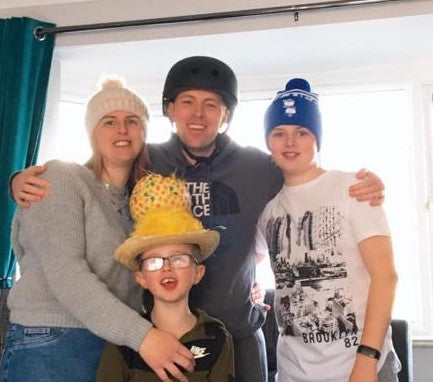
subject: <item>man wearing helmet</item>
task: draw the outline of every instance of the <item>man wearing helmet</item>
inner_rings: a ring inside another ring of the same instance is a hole
[[[238,103],[237,90],[237,81],[234,72],[224,63],[216,59],[209,57],[194,56],[184,59],[175,64],[169,72],[166,79],[163,92],[163,114],[169,117],[176,127],[176,132],[188,154],[192,153],[201,157],[209,157],[214,151],[218,132],[224,124],[228,124],[232,117],[234,109]]]
[[[256,149],[241,147],[220,131],[230,120],[238,101],[236,76],[226,64],[214,58],[196,56],[184,59],[175,64],[168,73],[163,90],[163,112],[175,127],[176,133],[164,144],[148,145],[152,169],[165,175],[175,171],[178,176],[186,179],[192,196],[194,213],[210,228],[220,229],[221,241],[216,253],[207,261],[208,273],[203,280],[203,285],[192,290],[191,303],[210,312],[224,322],[234,338],[236,381],[262,382],[267,380],[266,356],[264,338],[260,328],[264,321],[265,315],[261,306],[253,304],[250,297],[252,283],[254,279],[255,259],[252,249],[256,221],[261,210],[282,184],[282,176],[267,155]]]

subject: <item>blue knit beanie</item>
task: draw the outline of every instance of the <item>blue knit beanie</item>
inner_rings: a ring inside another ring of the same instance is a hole
[[[297,125],[305,127],[315,135],[318,151],[320,147],[322,133],[320,112],[318,102],[318,95],[312,92],[309,84],[305,79],[295,78],[289,81],[286,85],[285,90],[279,91],[265,112],[264,123],[266,143],[269,135],[273,128],[280,125]]]

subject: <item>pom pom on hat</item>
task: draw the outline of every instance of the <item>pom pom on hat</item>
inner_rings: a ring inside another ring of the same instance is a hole
[[[131,90],[126,88],[122,79],[114,76],[103,78],[100,84],[101,89],[91,97],[87,104],[86,110],[85,121],[86,128],[90,137],[93,130],[102,118],[106,115],[116,111],[125,111],[133,113],[143,121],[147,121],[149,118],[149,113],[148,108],[141,98]]]
[[[311,92],[311,88],[309,83],[305,79],[299,78],[294,78],[287,82],[285,89],[287,91],[296,89],[303,90],[307,92]]]
[[[105,88],[121,88],[125,87],[124,80],[120,77],[115,76],[111,76],[109,77],[101,78],[100,81],[99,85],[100,89],[101,90]]]
[[[284,90],[278,92],[266,111],[264,119],[265,136],[266,142],[269,135],[273,128],[280,125],[297,125],[302,126],[310,130],[315,136],[318,149],[320,149],[321,139],[322,133],[321,118],[318,101],[318,94],[311,92],[311,85],[305,79],[299,78],[294,78],[287,82]]]

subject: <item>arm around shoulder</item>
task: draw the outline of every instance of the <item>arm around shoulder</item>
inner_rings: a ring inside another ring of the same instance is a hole
[[[356,198],[357,202],[362,202],[367,201],[372,206],[379,206],[383,204],[384,198],[384,190],[385,186],[380,177],[376,175],[376,174],[365,169],[361,169],[361,170],[357,172],[356,176],[360,181],[354,184],[349,187],[349,196]]]
[[[50,184],[39,176],[46,171],[46,166],[31,166],[23,171],[12,174],[9,185],[11,195],[15,202],[22,208],[28,208],[32,204],[41,200],[47,196]]]

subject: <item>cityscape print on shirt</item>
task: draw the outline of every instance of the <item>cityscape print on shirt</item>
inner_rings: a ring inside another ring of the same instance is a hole
[[[347,269],[345,255],[340,251],[344,216],[337,206],[322,206],[313,211],[306,211],[296,219],[289,214],[272,218],[266,223],[265,235],[276,283],[276,297],[275,306],[281,334],[302,337],[304,343],[327,343],[343,339],[347,347],[356,346],[358,341],[357,333],[358,329],[352,295],[348,287]]]

